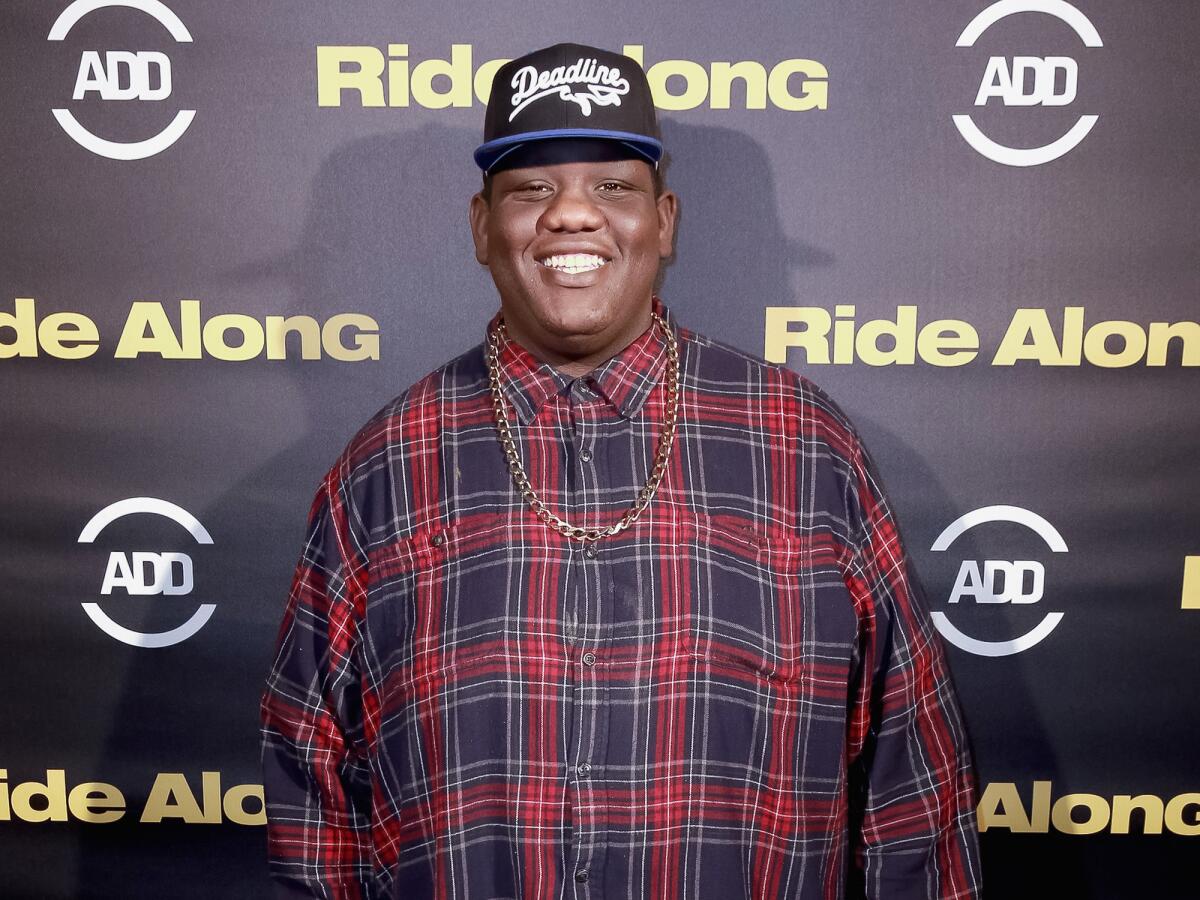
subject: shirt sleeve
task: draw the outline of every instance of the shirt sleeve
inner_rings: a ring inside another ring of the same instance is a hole
[[[981,881],[975,807],[976,792],[968,741],[943,650],[918,581],[913,577],[893,516],[869,456],[856,439],[852,443],[850,477],[846,487],[847,527],[851,543],[845,576],[859,616],[858,669],[852,687],[849,757],[853,859],[849,896],[883,900],[943,900],[979,897]]]
[[[262,757],[267,818],[269,863],[277,897],[363,900],[379,896],[373,885],[373,852],[370,837],[371,787],[363,746],[361,679],[357,664],[358,629],[365,595],[366,556],[351,530],[351,499],[338,480],[335,467],[318,492],[310,512],[305,544],[295,574],[279,635],[277,652],[262,701]]]

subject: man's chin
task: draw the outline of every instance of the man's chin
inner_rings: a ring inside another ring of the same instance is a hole
[[[536,317],[540,328],[560,339],[586,341],[602,335],[614,325],[616,315],[607,302],[594,291],[580,288],[557,292],[543,304],[540,313]]]
[[[640,326],[641,310],[631,311],[629,304],[603,290],[589,289],[550,289],[526,296],[522,300],[511,305],[507,316],[510,332],[530,349],[541,348],[543,352],[570,358],[589,356],[616,345],[631,336],[631,316],[636,316]],[[648,319],[649,306],[647,302],[646,315]]]

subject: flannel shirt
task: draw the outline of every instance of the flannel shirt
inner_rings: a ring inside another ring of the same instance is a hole
[[[515,490],[497,439],[482,345],[433,372],[380,411],[351,441],[317,492],[263,701],[263,758],[271,868],[278,896],[415,900],[659,900],[976,898],[980,882],[973,779],[964,731],[940,642],[909,570],[895,524],[868,456],[840,409],[806,379],[685,330],[672,321],[681,354],[682,411],[667,474],[648,509],[629,530],[591,545],[568,540],[540,522]],[[666,340],[655,327],[585,378],[568,378],[507,339],[501,353],[503,388],[524,466],[542,499],[569,522],[590,527],[613,523],[629,507],[652,467],[665,403]]]

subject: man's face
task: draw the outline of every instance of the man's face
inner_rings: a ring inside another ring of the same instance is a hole
[[[471,201],[470,217],[478,262],[488,266],[499,293],[505,322],[512,337],[544,361],[579,375],[623,349],[649,327],[652,291],[661,260],[671,254],[676,215],[676,197],[666,190],[656,198],[651,166],[640,159],[557,163],[504,170],[493,175],[490,203],[478,194]]]

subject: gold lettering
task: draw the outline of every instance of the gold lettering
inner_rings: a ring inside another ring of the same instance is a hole
[[[388,106],[393,107],[407,107],[409,103],[409,63],[402,58],[408,56],[408,44],[388,44]]]
[[[182,346],[185,358],[192,359],[202,359],[202,335],[200,302],[196,300],[180,300],[180,313]]]
[[[486,104],[489,98],[496,72],[506,63],[511,60],[501,58],[484,62],[476,71],[473,84],[476,96],[481,103]]]
[[[332,316],[322,327],[322,342],[326,353],[332,358],[344,361],[379,360],[379,342],[378,325],[373,318],[362,314],[344,313]],[[342,342],[341,335],[343,330],[349,328],[358,329],[353,347],[348,347]]]
[[[385,53],[377,47],[353,45],[326,45],[317,47],[317,101],[319,107],[341,107],[344,92],[356,90],[360,107],[407,107],[412,105],[433,109],[470,107],[476,99],[486,105],[497,70],[510,60],[503,58],[485,60],[474,69],[472,43],[451,44],[450,60],[435,58],[412,62],[409,43],[387,43]],[[769,68],[756,60],[700,62],[668,58],[647,67],[643,44],[625,44],[621,53],[645,68],[655,104],[665,110],[677,111],[696,108],[708,101],[712,109],[727,110],[733,107],[736,81],[745,97],[745,110],[767,109],[768,102],[781,109],[795,111],[828,108],[828,70],[819,61],[804,59],[784,59]],[[434,88],[438,78],[445,78],[449,85]]]
[[[839,304],[835,306],[834,338],[834,346],[833,363],[838,364],[851,364],[854,360],[854,324],[855,306]]]
[[[1200,366],[1200,323],[1189,321],[1182,321],[1170,324],[1161,322],[1150,323],[1146,366],[1165,366],[1170,341],[1177,338],[1181,346],[1181,364],[1186,367]]]
[[[828,97],[828,72],[822,64],[813,60],[801,59],[790,59],[782,61],[772,68],[768,80],[768,93],[773,104],[781,109],[793,111],[803,111],[815,109],[827,109]],[[792,75],[808,76],[801,82],[803,93],[798,97],[789,92],[789,81]]]
[[[36,320],[36,304],[33,298],[15,298],[14,313],[0,312],[0,336],[4,329],[11,329],[15,335],[14,341],[6,342],[0,338],[0,359],[18,357],[36,357],[38,353],[38,346]]]
[[[432,109],[441,109],[449,107],[470,107],[472,103],[472,48],[470,44],[451,44],[451,61],[436,59],[425,60],[412,68],[411,91],[414,102],[420,106]],[[434,89],[433,80],[440,76],[450,81],[450,88],[444,92]]]
[[[1088,361],[1097,367],[1112,368],[1122,368],[1134,365],[1144,357],[1147,345],[1147,337],[1142,328],[1133,322],[1115,320],[1098,323],[1087,330],[1084,340],[1083,352]],[[1110,352],[1107,347],[1107,339],[1112,336],[1121,337],[1123,347],[1118,351]]]
[[[176,818],[190,824],[202,824],[208,822],[189,786],[186,777],[180,773],[160,773],[155,779],[139,821],[143,823],[157,823],[166,818]]]
[[[1045,309],[1021,308],[1014,315],[992,361],[993,366],[1011,366],[1018,360],[1027,359],[1034,360],[1045,366],[1065,365]]]
[[[85,315],[69,312],[60,312],[45,317],[38,327],[38,338],[43,348],[51,356],[63,359],[81,359],[89,357],[97,351],[99,336],[95,323]]]
[[[362,107],[384,107],[382,75],[386,61],[383,53],[373,46],[317,46],[317,83],[319,107],[337,107],[341,105],[341,95],[343,90],[358,90]],[[356,69],[345,71],[342,64],[356,65]]]
[[[1162,799],[1153,795],[1145,794],[1137,796],[1123,795],[1115,795],[1112,802],[1111,829],[1112,834],[1130,834],[1130,821],[1133,810],[1140,809],[1144,814],[1144,826],[1141,833],[1158,834],[1162,832],[1164,813],[1164,805]]]
[[[731,109],[732,85],[734,79],[741,79],[745,84],[746,109],[765,109],[767,100],[767,79],[765,67],[757,61],[740,61],[735,63],[723,62],[713,62],[711,68],[711,97],[710,106],[714,109]]]
[[[135,358],[142,353],[155,353],[166,359],[201,358],[198,352],[193,356],[186,355],[161,304],[150,301],[133,301],[114,355],[118,359]]]
[[[637,45],[631,45],[627,44],[622,47],[622,54],[634,60],[640,66],[644,66],[644,46],[639,44]]]
[[[986,787],[977,809],[978,829],[981,834],[992,828],[1007,828],[1016,833],[1026,833],[1031,831],[1030,822],[1015,784],[1010,782],[991,782]]]
[[[1104,830],[1108,823],[1110,813],[1108,803],[1101,797],[1094,794],[1078,793],[1062,795],[1054,804],[1052,809],[1051,820],[1056,830],[1068,834],[1093,834]],[[1085,808],[1088,812],[1088,818],[1082,822],[1076,822],[1072,816],[1072,811],[1077,808]]]
[[[1065,366],[1077,366],[1081,364],[1081,358],[1084,329],[1084,307],[1065,307],[1063,313],[1063,334],[1061,364]]]
[[[764,356],[769,362],[786,363],[788,347],[799,347],[805,350],[807,364],[829,364],[829,343],[827,338],[832,322],[829,312],[818,307],[765,307],[765,325]],[[799,330],[793,330],[789,327],[794,322],[804,326]]]
[[[861,326],[855,340],[855,347],[860,360],[870,366],[884,366],[893,364],[912,365],[915,360],[916,306],[898,305],[895,323],[886,319],[868,321]],[[892,349],[880,350],[878,343],[879,337],[891,337],[894,343]]]
[[[1181,794],[1172,798],[1167,802],[1165,810],[1165,822],[1168,830],[1176,834],[1187,836],[1193,836],[1200,835],[1200,793],[1191,792]],[[1184,811],[1190,807],[1197,807],[1192,813],[1189,821],[1184,819]]]
[[[261,353],[264,346],[264,333],[262,325],[252,317],[238,314],[225,314],[212,317],[203,327],[203,343],[206,351],[214,358],[226,361],[243,361],[255,358]],[[231,330],[239,331],[243,337],[237,346],[230,346],[225,339],[225,333]]]
[[[226,793],[223,800],[223,808],[226,818],[233,823],[247,826],[266,825],[265,804],[263,786],[258,784],[243,784],[231,787]],[[245,806],[246,799],[256,799],[258,803],[258,811],[246,811]]]
[[[77,785],[70,791],[68,803],[72,816],[81,821],[98,824],[104,824],[118,821],[125,813],[125,799],[122,793],[115,785],[99,782],[85,782]]]
[[[47,770],[45,782],[24,782],[13,787],[11,791],[11,806],[13,814],[18,818],[31,823],[54,821],[60,822],[67,821],[67,809],[65,783],[65,769],[51,769]],[[35,808],[31,801],[36,797],[44,798],[46,808]]]
[[[268,359],[277,360],[285,359],[287,352],[286,339],[288,334],[294,333],[300,335],[300,344],[301,358],[307,360],[321,359],[321,329],[319,324],[312,316],[302,315],[285,317],[278,316],[267,316],[265,326],[265,340]]]
[[[222,804],[220,773],[212,771],[204,771],[201,776],[202,784],[202,793],[204,808],[204,822],[212,824],[220,824],[221,820]]]
[[[1185,557],[1184,567],[1183,584],[1181,595],[1181,609],[1200,609],[1200,556],[1193,555]]]
[[[646,74],[656,106],[664,110],[675,111],[692,109],[702,105],[708,93],[708,75],[704,68],[696,63],[684,60],[664,60],[650,67]],[[681,94],[672,94],[668,87],[670,77],[680,77],[686,82]]]
[[[1034,781],[1033,786],[1033,794],[1030,819],[1031,825],[1031,830],[1037,833],[1048,833],[1050,825],[1050,807],[1052,783],[1048,781]]]
[[[923,361],[931,365],[941,367],[953,367],[967,364],[977,357],[979,345],[978,333],[973,326],[962,320],[944,319],[930,322],[921,329],[917,339],[917,353]]]

